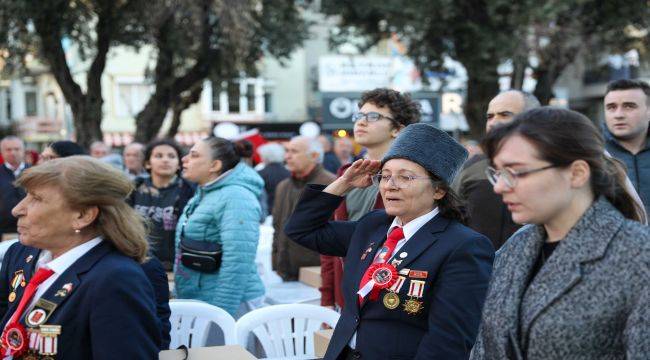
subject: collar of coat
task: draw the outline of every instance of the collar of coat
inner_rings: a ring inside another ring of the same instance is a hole
[[[323,168],[324,167],[320,164],[316,164],[312,170],[306,175],[301,177],[297,176],[296,174],[292,172],[291,174],[291,178],[294,183],[303,184],[311,183],[320,173]]]

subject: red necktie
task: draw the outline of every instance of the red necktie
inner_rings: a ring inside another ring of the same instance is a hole
[[[39,285],[51,276],[54,272],[53,270],[42,267],[38,269],[25,288],[23,295],[14,313],[6,325],[1,338],[4,355],[12,355],[24,351],[25,345],[23,345],[23,349],[16,350],[9,348],[6,342],[5,333],[8,329],[13,328],[14,330],[19,329],[24,334],[24,328],[18,323],[28,303],[30,303]]]
[[[25,290],[17,308],[8,323],[18,322],[24,310],[27,305],[31,300],[35,293],[39,285],[51,276],[54,272],[53,270],[42,267],[38,269],[25,288]]]
[[[372,263],[384,263],[388,261],[391,257],[394,250],[398,242],[404,238],[403,228],[399,227],[396,227],[392,229],[382,247],[379,251],[378,255],[382,256]],[[368,274],[370,266],[366,271],[362,277],[360,282],[359,289],[361,289],[367,284],[370,279],[370,274]],[[363,298],[359,295],[358,299],[360,304],[363,302]]]

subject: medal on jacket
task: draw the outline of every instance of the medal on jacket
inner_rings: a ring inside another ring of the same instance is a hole
[[[4,332],[2,336],[2,346],[4,350],[9,350],[9,354],[14,356],[15,359],[22,354],[27,348],[27,334],[25,329],[20,323],[14,322],[6,327]]]
[[[398,307],[400,303],[400,299],[397,294],[400,290],[405,280],[405,276],[398,276],[398,278],[392,286],[390,287],[389,292],[386,293],[383,298],[383,303],[386,308],[392,310]]]
[[[419,313],[423,308],[423,302],[418,300],[422,298],[425,284],[425,281],[419,280],[411,280],[410,282],[408,295],[410,298],[404,304],[404,311],[411,315],[415,315]]]
[[[58,337],[61,333],[61,325],[40,325],[40,332],[42,339],[41,345],[39,351],[40,355],[48,356],[52,356],[57,354],[58,348]]]
[[[13,278],[11,282],[11,286],[14,291],[20,286],[24,287],[26,284],[24,276],[23,270],[19,270],[17,271],[16,271]]]
[[[363,288],[358,291],[358,295],[362,296],[370,291],[370,300],[377,300],[379,295],[380,290],[389,288],[396,282],[398,277],[396,268],[390,264],[386,263],[376,263],[371,265],[366,273],[369,278]]]

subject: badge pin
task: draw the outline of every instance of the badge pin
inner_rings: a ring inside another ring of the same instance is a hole
[[[411,278],[422,279],[426,279],[428,275],[428,272],[426,271],[412,270],[411,269],[408,275]]]
[[[66,283],[68,284],[64,284],[61,289],[56,292],[55,296],[58,297],[64,297],[68,295],[72,290],[73,285],[71,284],[73,283]]]
[[[16,298],[16,293],[12,291],[9,295],[8,297],[8,301],[10,302],[14,302]]]
[[[362,261],[366,258],[368,254],[372,252],[372,245],[375,243],[371,243],[369,247],[366,249],[362,255],[360,260]]]
[[[47,317],[47,313],[45,310],[41,309],[33,309],[28,315],[25,322],[28,326],[32,327],[36,327],[44,323]]]
[[[387,292],[383,298],[383,303],[386,308],[392,310],[398,307],[400,302],[399,296],[396,293],[392,292]]]
[[[32,261],[33,257],[33,255],[29,255],[26,259],[26,262],[29,263]]]
[[[400,265],[402,261],[402,260],[393,259],[391,262],[392,265],[396,267]]]
[[[399,257],[403,259],[407,257],[408,255],[408,253],[406,252],[401,252],[399,255]]]
[[[410,269],[406,268],[402,269],[399,272],[400,275],[408,276],[408,275],[410,271]]]

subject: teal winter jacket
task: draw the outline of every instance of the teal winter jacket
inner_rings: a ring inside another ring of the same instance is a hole
[[[189,200],[178,222],[176,234],[176,247],[175,282],[176,294],[179,299],[191,299],[202,300],[225,310],[234,316],[242,302],[258,298],[264,295],[264,287],[257,272],[255,260],[259,236],[259,222],[261,210],[258,198],[264,185],[262,178],[251,168],[243,163],[239,163],[231,172],[214,183],[198,188],[193,198]],[[215,273],[202,273],[187,268],[180,263],[179,247],[181,227],[187,221],[183,234],[187,239],[219,243],[223,248],[221,268]]]

